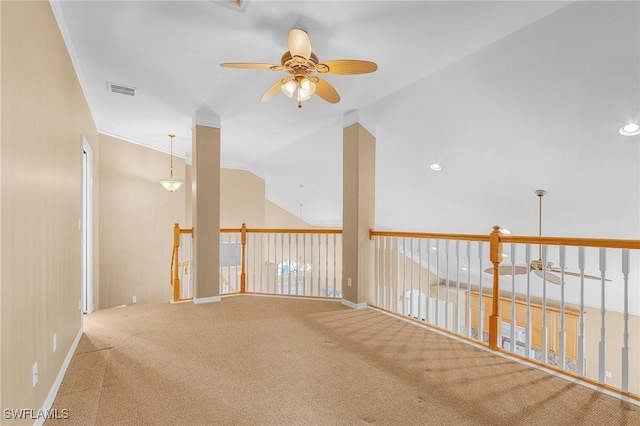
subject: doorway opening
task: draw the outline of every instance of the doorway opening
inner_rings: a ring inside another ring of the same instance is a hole
[[[85,314],[93,312],[94,308],[93,301],[93,255],[92,251],[93,243],[93,225],[92,221],[93,213],[93,156],[92,149],[83,134],[82,139],[82,215],[81,220],[82,242],[82,299],[81,303],[82,307],[82,312]]]

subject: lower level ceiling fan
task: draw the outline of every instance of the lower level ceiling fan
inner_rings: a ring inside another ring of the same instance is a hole
[[[562,278],[554,273],[562,273],[562,269],[556,267],[551,261],[546,264],[542,261],[541,246],[539,247],[539,256],[537,260],[532,260],[529,265],[499,265],[498,272],[499,275],[524,275],[530,272],[534,272],[538,276],[553,284],[562,285]],[[540,189],[534,192],[539,198],[539,236],[542,236],[541,230],[542,222],[542,197],[548,192]],[[573,272],[564,270],[565,275],[580,277],[582,276],[586,279],[597,280],[601,280],[601,277]],[[483,271],[489,274],[493,274],[493,268],[488,268]],[[604,281],[611,281],[608,278]]]

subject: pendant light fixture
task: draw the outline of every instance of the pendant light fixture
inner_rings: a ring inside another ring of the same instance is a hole
[[[180,188],[183,183],[182,181],[178,181],[173,179],[173,150],[172,152],[173,144],[173,139],[175,135],[169,133],[170,141],[170,179],[161,181],[160,182],[167,191],[173,192]]]

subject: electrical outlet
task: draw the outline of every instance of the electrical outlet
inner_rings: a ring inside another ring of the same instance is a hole
[[[610,371],[606,371],[606,378],[612,378],[612,373]]]
[[[134,295],[132,298],[132,303],[135,304],[137,303],[137,296]]]
[[[57,350],[57,333],[54,333],[53,335],[52,344],[53,352],[55,353]]]
[[[32,387],[35,387],[38,381],[38,366],[37,362],[35,362],[32,367]]]
[[[347,279],[347,283],[348,287],[351,287],[352,285],[352,280],[350,277]]]

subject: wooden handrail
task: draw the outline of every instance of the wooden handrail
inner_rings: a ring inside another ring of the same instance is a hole
[[[523,236],[501,235],[499,240],[503,243],[539,244],[546,245],[554,245],[577,246],[589,247],[608,248],[617,248],[640,249],[640,240],[616,239],[583,238],[565,237],[545,237]]]
[[[532,244],[555,245],[578,246],[591,247],[614,248],[640,249],[640,240],[618,239],[585,238],[567,237],[557,237],[521,236],[507,235],[499,234],[499,243],[511,243]],[[487,235],[470,234],[434,233],[413,232],[401,231],[381,231],[372,229],[370,232],[370,238],[377,236],[387,236],[411,238],[440,239],[479,241],[489,242],[491,238]]]
[[[340,229],[305,228],[290,229],[274,228],[245,228],[246,233],[274,233],[297,234],[342,234],[342,230]],[[243,228],[220,228],[220,233],[243,233]]]
[[[488,235],[472,234],[462,234],[440,233],[405,232],[397,231],[386,231],[370,230],[370,238],[372,241],[375,236],[386,236],[410,238],[440,239],[460,240],[475,241],[489,242],[490,239]]]

